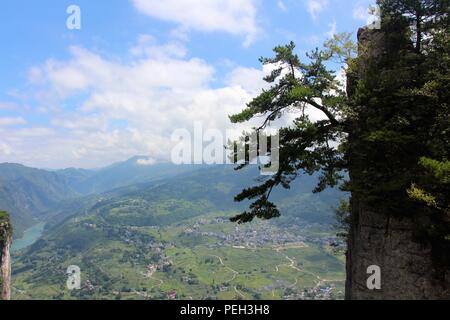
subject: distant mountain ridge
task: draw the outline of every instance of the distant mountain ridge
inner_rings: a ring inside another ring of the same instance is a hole
[[[73,186],[77,191],[84,195],[107,192],[114,189],[130,185],[141,183],[160,178],[174,176],[178,174],[191,171],[197,168],[193,166],[178,166],[168,162],[160,162],[152,164],[142,164],[150,158],[142,156],[137,156],[123,162],[119,162],[103,168],[96,170],[89,171],[89,174],[83,179],[74,183]],[[65,173],[75,176],[80,173],[77,171],[69,171]],[[141,159],[143,162],[139,163]]]
[[[138,160],[147,160],[147,158],[139,156],[101,169],[94,170],[78,169],[72,168],[55,171],[31,168],[20,164],[6,163],[0,164],[0,209],[10,212],[14,227],[16,237],[21,235],[23,231],[35,224],[44,217],[49,210],[56,209],[61,202],[84,196],[103,193],[115,189],[138,183],[148,182],[153,180],[171,176],[196,169],[192,166],[177,166],[170,163],[156,163],[152,165],[140,165]]]

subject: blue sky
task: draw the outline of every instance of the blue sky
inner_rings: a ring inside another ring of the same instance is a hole
[[[140,153],[159,160],[167,157],[171,132],[177,128],[191,128],[194,121],[202,121],[204,126],[225,130],[229,125],[226,115],[239,111],[264,85],[260,80],[264,73],[258,61],[259,56],[270,56],[273,46],[294,40],[300,54],[319,46],[333,33],[345,31],[354,32],[366,23],[368,6],[375,1],[365,0],[96,0],[34,0],[6,0],[1,2],[0,19],[0,38],[2,45],[0,55],[0,162],[17,162],[32,166],[60,168],[72,166],[81,167],[99,167]],[[67,7],[73,4],[81,8],[81,30],[70,30],[66,27]]]

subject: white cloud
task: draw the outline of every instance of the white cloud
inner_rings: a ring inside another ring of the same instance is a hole
[[[0,155],[10,156],[13,152],[11,147],[7,144],[3,143],[0,143]]]
[[[140,35],[138,39],[138,43],[130,49],[131,54],[135,56],[142,57],[147,57],[160,58],[169,57],[182,58],[186,56],[187,52],[186,48],[182,44],[178,42],[171,42],[163,45],[159,45],[154,37],[150,35]]]
[[[267,87],[267,83],[263,79],[265,74],[263,70],[253,68],[237,67],[228,75],[227,84],[231,86],[238,86],[248,92],[255,95],[259,93],[262,89]]]
[[[141,36],[124,59],[112,59],[83,48],[75,47],[70,48],[71,58],[60,61],[50,60],[32,68],[30,75],[31,96],[39,102],[30,111],[30,118],[33,112],[39,113],[42,106],[52,105],[56,108],[48,114],[50,127],[0,127],[1,142],[0,161],[13,161],[33,166],[58,168],[65,167],[99,167],[141,154],[149,155],[152,160],[169,160],[174,143],[170,138],[176,129],[185,129],[192,131],[195,122],[202,122],[204,130],[217,129],[224,133],[230,129],[239,132],[262,124],[262,117],[245,124],[231,125],[228,116],[240,112],[252,98],[268,85],[261,79],[274,68],[266,65],[263,69],[229,66],[230,72],[218,79],[214,67],[201,59],[191,58],[186,54],[175,54],[166,48],[174,44],[182,52],[187,52],[182,45],[173,43],[158,45],[153,37]],[[293,112],[284,119],[277,121],[275,125],[284,125],[298,115]],[[314,110],[311,114],[314,120],[324,116]],[[217,86],[218,80],[224,82],[223,86]],[[14,151],[9,146],[14,146]]]
[[[54,130],[50,128],[40,127],[30,127],[28,128],[22,128],[15,130],[8,131],[14,133],[12,138],[27,139],[36,139],[47,138],[52,136],[56,134]]]
[[[151,166],[157,163],[158,162],[154,159],[150,158],[146,159],[139,159],[136,161],[136,165],[137,164],[141,166]]]
[[[306,4],[308,11],[313,19],[316,20],[319,13],[326,9],[329,4],[329,0],[306,0]]]
[[[59,117],[57,116],[51,120],[51,124],[56,127],[71,130],[108,130],[108,120],[100,116],[94,114],[87,117],[76,112],[73,113],[66,113]]]
[[[377,5],[377,1],[375,0],[357,0],[354,4],[353,6],[352,15],[355,20],[366,21],[371,16],[370,13],[370,8],[372,7],[376,7]]]
[[[368,20],[370,16],[369,13],[368,8],[367,6],[357,5],[353,10],[352,15],[355,20],[366,21]]]
[[[367,25],[373,25],[373,24],[378,22],[378,24],[380,19],[379,16],[379,11],[377,13],[377,7],[379,9],[374,0],[360,0],[354,7],[352,13],[353,19],[360,21],[364,21]]]
[[[280,10],[286,12],[288,10],[286,5],[282,0],[278,0],[277,5]]]
[[[343,68],[337,73],[336,78],[336,80],[339,84],[341,89],[345,91],[347,90],[347,70],[344,68]]]
[[[0,117],[0,127],[12,126],[19,125],[23,125],[27,123],[26,120],[21,117]]]
[[[40,106],[56,106],[48,113],[50,128],[8,128],[0,132],[2,143],[14,146],[14,154],[3,152],[0,161],[12,160],[35,166],[60,168],[69,166],[84,167],[98,167],[139,154],[146,154],[157,160],[168,160],[173,143],[170,138],[174,130],[181,128],[191,130],[195,121],[203,122],[205,129],[218,129],[223,132],[232,126],[227,116],[241,111],[258,89],[255,82],[264,74],[256,69],[237,68],[224,77],[228,83],[222,87],[213,86],[217,79],[214,67],[199,58],[187,58],[185,54],[175,54],[167,47],[176,46],[182,53],[187,51],[182,45],[172,43],[159,45],[151,37],[141,36],[123,60],[111,59],[79,47],[70,48],[71,58],[61,61],[49,60],[31,69],[29,77],[32,95],[38,102],[32,112],[41,112]]]
[[[254,41],[259,31],[256,19],[257,10],[255,0],[150,0],[131,0],[135,7],[142,13],[149,16],[166,21],[176,23],[178,27],[177,30],[192,30],[206,32],[224,32],[236,35],[243,36],[245,39],[244,45],[248,46]]]
[[[324,34],[326,35],[328,39],[332,39],[337,32],[337,22],[335,20],[330,24],[329,25],[330,29]]]

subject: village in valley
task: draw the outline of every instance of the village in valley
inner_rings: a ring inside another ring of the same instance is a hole
[[[280,264],[275,266],[273,272],[275,276],[282,268],[286,268],[292,273],[303,274],[313,278],[313,286],[298,288],[295,283],[287,285],[284,281],[275,280],[273,284],[265,286],[263,289],[270,292],[279,291],[283,300],[325,300],[343,298],[343,279],[327,280],[308,270],[302,270],[302,261],[288,255],[288,251],[305,249],[311,246],[329,248],[344,248],[344,244],[335,236],[331,234],[325,235],[321,238],[314,236],[308,236],[308,232],[303,232],[297,225],[290,230],[286,228],[280,228],[272,223],[264,222],[259,223],[257,228],[238,225],[233,225],[224,217],[214,217],[210,218],[200,218],[176,227],[179,237],[197,239],[199,247],[212,253],[211,255],[205,258],[205,263],[222,265],[226,274],[231,273],[233,281],[241,274],[223,261],[226,259],[213,253],[225,248],[236,251],[256,253],[260,250],[270,250],[280,256]],[[161,236],[161,240],[147,244],[146,248],[151,250],[153,262],[146,265],[145,269],[139,273],[144,279],[156,281],[159,289],[164,282],[161,278],[161,274],[176,276],[177,272],[177,259],[181,254],[169,255],[164,254],[173,250],[177,251],[177,237],[170,241],[162,240],[168,231],[158,227],[151,227],[153,233]],[[235,286],[232,281],[228,281],[221,284],[214,284],[212,293],[207,296],[194,298],[212,299],[217,298],[216,293],[235,292],[236,298],[261,297],[257,294],[245,294],[246,288],[240,284]],[[191,270],[182,270],[178,281],[187,286],[199,286],[198,276]],[[169,290],[164,292],[165,298],[172,300],[190,298],[176,290]],[[123,234],[127,235],[123,240],[129,244],[137,245],[130,235],[140,229],[129,226]],[[149,290],[137,291],[133,289],[131,291],[140,296],[149,299],[154,298]],[[319,227],[308,224],[304,229]],[[201,238],[205,240],[203,245]],[[192,251],[195,253],[195,246]]]

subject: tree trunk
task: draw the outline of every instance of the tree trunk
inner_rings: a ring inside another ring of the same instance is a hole
[[[422,34],[422,26],[421,21],[422,17],[421,17],[420,13],[417,13],[416,18],[416,33],[417,31],[416,40],[416,49],[417,53],[419,53],[421,52]]]

